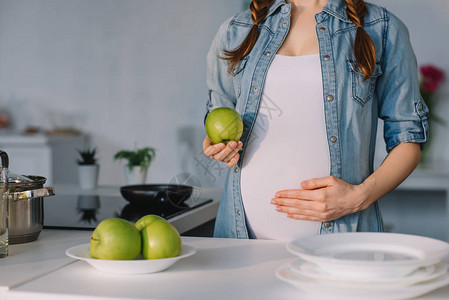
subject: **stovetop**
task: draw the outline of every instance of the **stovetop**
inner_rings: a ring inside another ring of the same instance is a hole
[[[121,196],[115,195],[89,195],[84,193],[80,194],[66,194],[58,195],[57,188],[55,196],[44,198],[44,228],[84,229],[89,230],[93,229],[104,219],[115,217],[119,217],[134,222],[143,216],[149,214],[155,214],[163,217],[168,220],[174,217],[206,204],[212,202],[212,199],[204,198],[187,199],[184,203],[188,206],[181,210],[169,208],[160,209],[149,207],[142,207],[131,204]]]

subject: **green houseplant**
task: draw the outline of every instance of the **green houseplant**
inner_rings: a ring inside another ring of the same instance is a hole
[[[97,162],[97,158],[95,157],[96,153],[96,148],[94,147],[92,148],[87,148],[83,150],[77,149],[79,150],[77,150],[81,158],[77,160],[79,166],[80,165],[95,165]]]
[[[144,147],[144,148],[133,150],[122,150],[117,152],[114,156],[114,160],[125,160],[128,162],[125,166],[125,177],[127,184],[144,184],[147,172],[147,171],[151,163],[155,156],[155,149],[150,147]]]
[[[82,150],[79,149],[77,150],[80,156],[81,157],[77,160],[78,166],[79,184],[82,189],[92,189],[96,188],[98,184],[99,170],[99,165],[97,164],[96,151],[96,147],[89,147]]]

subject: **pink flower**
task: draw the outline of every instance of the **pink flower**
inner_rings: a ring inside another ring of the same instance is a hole
[[[422,77],[423,81],[422,82],[422,86],[423,90],[429,92],[433,93],[434,92],[438,89],[440,84],[444,78],[445,75],[443,71],[434,66],[430,65],[425,65],[420,68],[420,70]]]

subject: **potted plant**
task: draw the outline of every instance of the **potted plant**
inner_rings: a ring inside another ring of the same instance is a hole
[[[82,189],[93,189],[97,187],[98,183],[99,170],[99,166],[97,163],[97,158],[95,157],[96,153],[96,148],[95,147],[91,148],[87,148],[83,150],[77,150],[80,155],[81,159],[76,160],[78,164],[79,184]]]
[[[114,159],[117,160],[124,159],[128,161],[124,168],[125,172],[125,179],[127,185],[136,184],[144,184],[146,179],[148,169],[151,163],[155,156],[155,149],[150,147],[144,147],[144,148],[133,150],[122,150],[118,152],[114,155]]]

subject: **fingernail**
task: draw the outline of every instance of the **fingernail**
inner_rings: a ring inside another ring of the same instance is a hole
[[[271,202],[271,204],[278,204],[278,202],[274,199],[272,199]]]
[[[236,149],[237,143],[234,141],[233,141],[229,143],[229,146],[234,149],[235,147]]]
[[[277,206],[279,207],[276,207],[276,211],[281,212],[282,211],[281,207]]]
[[[238,143],[238,147],[242,147],[243,145],[243,144],[240,140]]]
[[[280,193],[276,193],[275,196],[277,198],[281,197]]]

